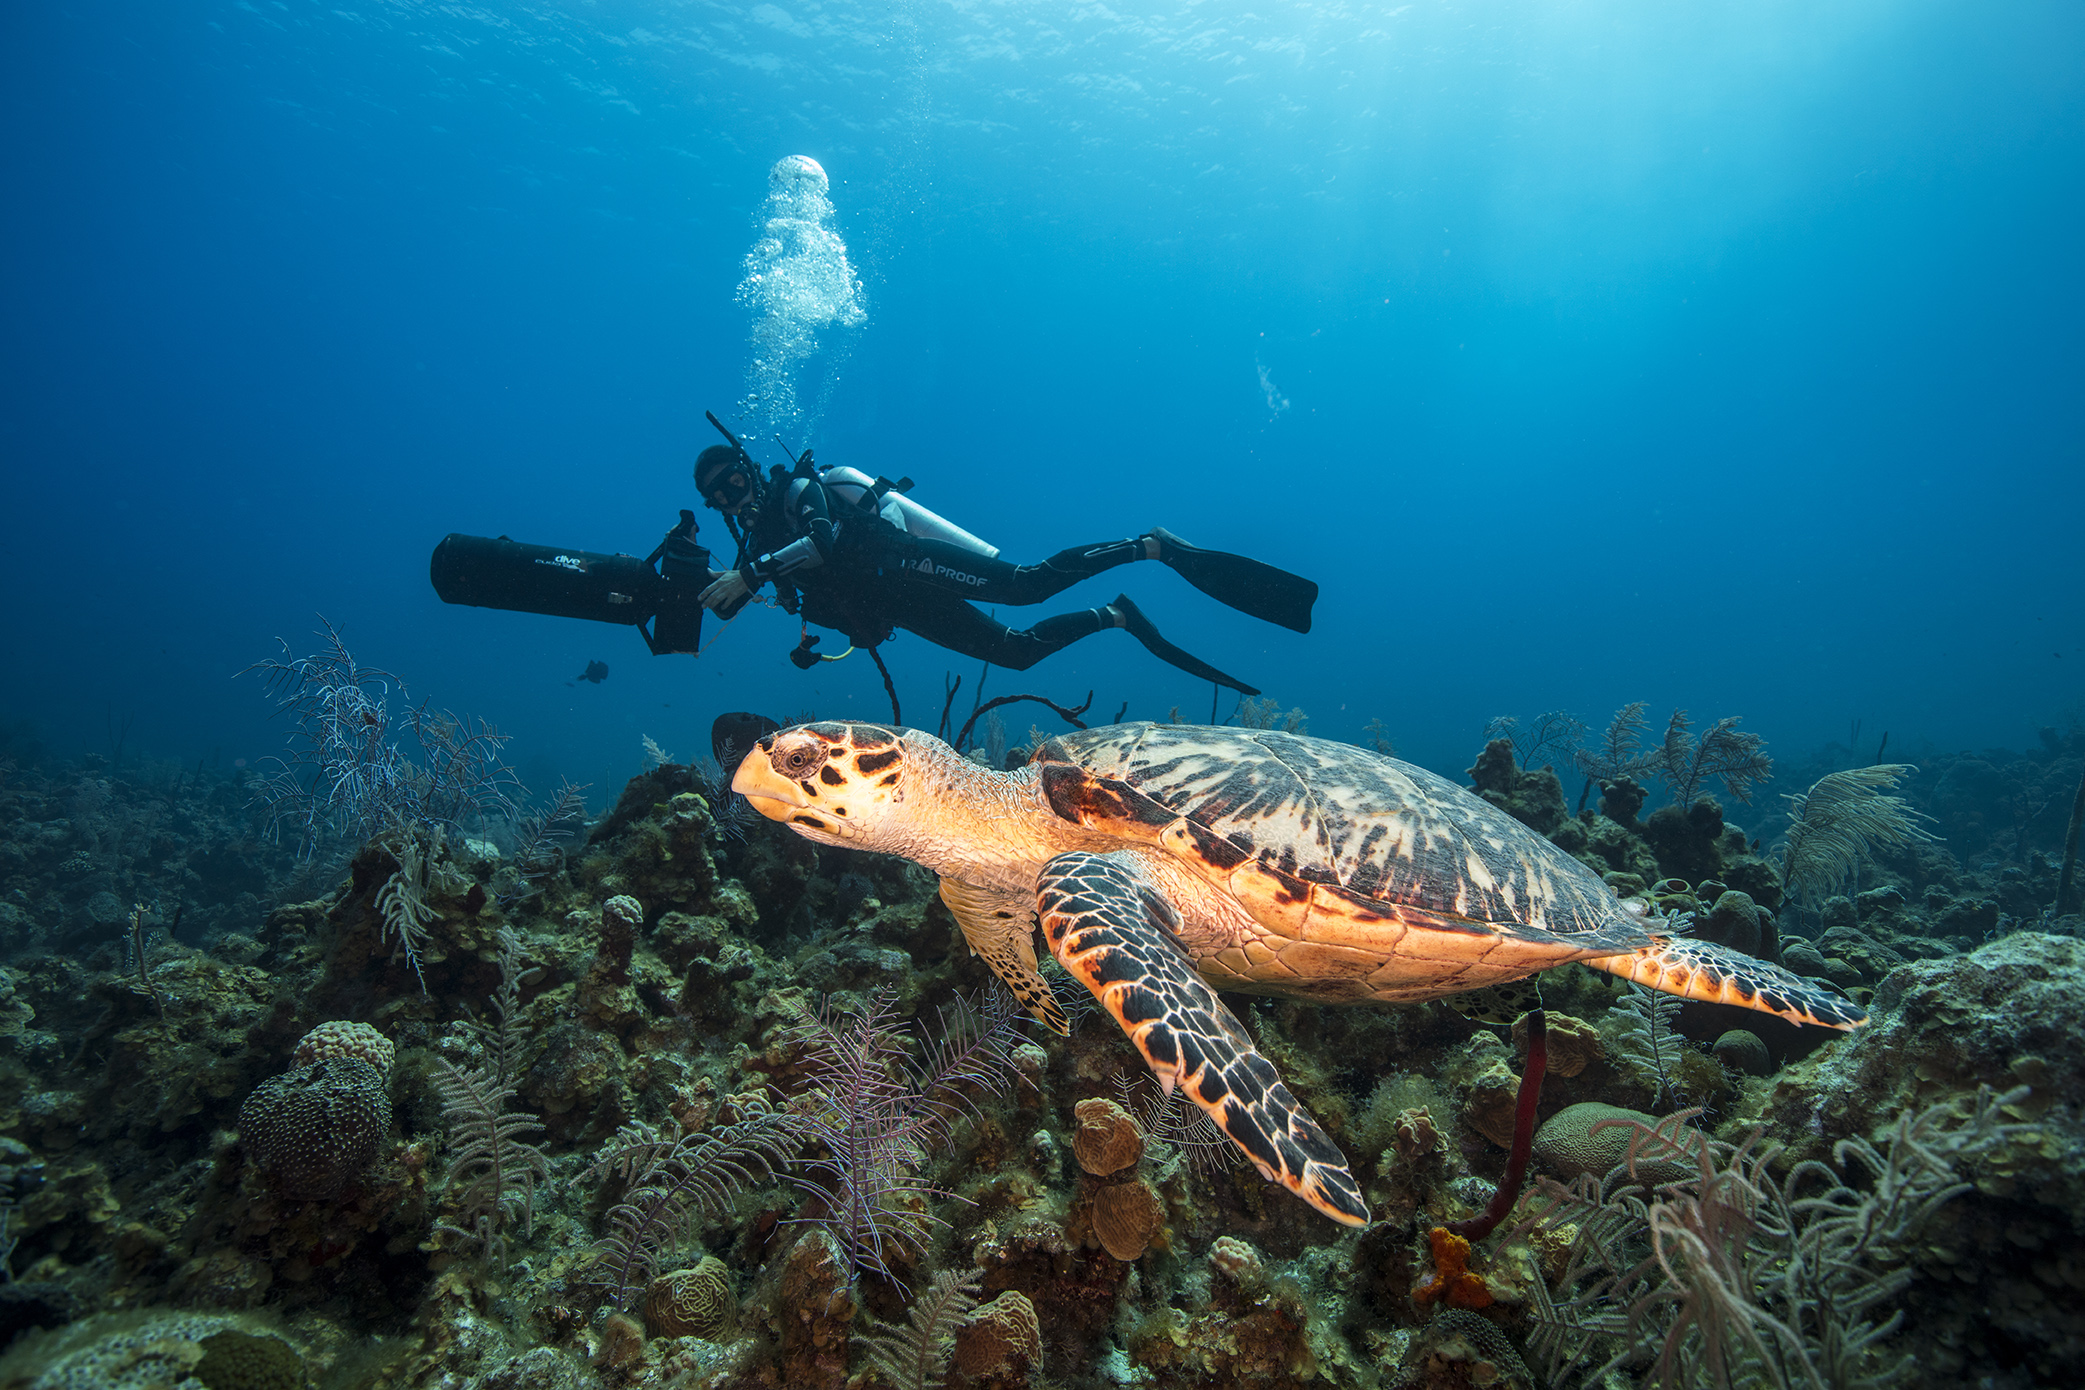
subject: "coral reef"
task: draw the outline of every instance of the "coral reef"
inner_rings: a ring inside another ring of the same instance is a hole
[[[305,1358],[278,1334],[257,1326],[250,1328],[234,1317],[154,1313],[141,1316],[105,1315],[77,1323],[60,1336],[11,1355],[0,1367],[0,1384],[26,1385],[27,1390],[175,1390],[200,1385],[210,1390],[299,1390],[306,1382]],[[42,1362],[41,1372],[24,1381],[28,1366]]]
[[[956,1335],[954,1362],[964,1381],[973,1387],[1028,1385],[1031,1373],[1042,1366],[1043,1356],[1040,1321],[1033,1303],[1021,1293],[1009,1289],[970,1314],[967,1324]]]
[[[1502,727],[1469,771],[1480,793],[1653,909],[1866,1000],[1875,1022],[1841,1038],[1725,1006],[1648,1000],[1589,970],[1545,974],[1550,1057],[1535,1164],[1548,1180],[1492,1238],[1459,1246],[1432,1233],[1486,1206],[1502,1169],[1525,1032],[1477,1024],[1441,1004],[1370,1010],[1236,998],[1237,1014],[1346,1153],[1378,1219],[1366,1230],[1335,1229],[1269,1188],[1195,1108],[1153,1086],[1127,1041],[1056,980],[1078,1026],[1059,1040],[1007,1007],[923,874],[897,861],[813,846],[764,820],[732,824],[715,778],[667,760],[632,779],[591,823],[571,790],[516,827],[473,819],[505,791],[499,775],[409,836],[388,823],[306,863],[272,846],[240,775],[145,764],[16,768],[0,789],[0,1274],[0,1389],[89,1384],[580,1390],[1270,1386],[1594,1385],[1598,1369],[1801,1384],[1827,1329],[1774,1290],[1792,1260],[1851,1272],[1802,1296],[1838,1300],[1841,1383],[2055,1385],[2085,1356],[2085,1276],[2071,1253],[2085,1218],[2085,940],[2054,904],[2061,835],[2085,740],[2055,735],[2027,754],[1919,752],[1895,790],[1938,838],[1866,836],[1822,859],[1763,846],[1819,840],[1821,764],[1797,771],[1810,801],[1732,824],[1708,787],[1755,784],[1764,756],[1726,723],[1645,752],[1640,708],[1589,752],[1567,721]],[[1642,1264],[1658,1242],[1716,1253],[1744,1289],[1717,1303],[1700,1263]],[[1635,1325],[1590,1316],[1603,1297],[1644,1305]],[[1797,1244],[1731,1237],[1743,1216]],[[1853,1218],[1888,1236],[1858,1247]],[[1890,1326],[1876,1289],[1908,1313]]]
[[[1140,1178],[1126,1182],[1101,1186],[1092,1195],[1091,1227],[1095,1240],[1114,1258],[1125,1261],[1140,1259],[1163,1228],[1164,1208],[1157,1194]]]

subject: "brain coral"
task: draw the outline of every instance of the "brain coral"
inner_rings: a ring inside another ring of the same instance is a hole
[[[1043,1350],[1038,1316],[1032,1301],[1022,1293],[1009,1289],[971,1314],[968,1324],[956,1336],[955,1363],[970,1384],[1026,1384],[1031,1371],[1042,1364]]]
[[[1605,1121],[1633,1121],[1637,1125],[1654,1128],[1660,1120],[1650,1115],[1597,1102],[1585,1102],[1566,1107],[1541,1126],[1533,1140],[1533,1156],[1554,1174],[1571,1179],[1583,1174],[1604,1175],[1623,1161],[1636,1130],[1633,1124],[1611,1123],[1595,1131],[1593,1126]],[[1669,1161],[1639,1160],[1636,1179],[1653,1183],[1679,1180],[1692,1171],[1691,1167]]]
[[[303,1363],[295,1351],[277,1337],[254,1335],[229,1327],[201,1340],[204,1355],[194,1368],[193,1377],[211,1390],[303,1390],[306,1380]]]
[[[714,1256],[705,1256],[695,1267],[668,1272],[651,1281],[645,1300],[645,1321],[653,1336],[667,1337],[694,1336],[714,1341],[729,1325],[736,1310],[735,1301],[727,1266]]]
[[[335,1021],[321,1024],[303,1037],[296,1047],[295,1062],[300,1067],[333,1057],[357,1057],[372,1064],[381,1074],[389,1075],[395,1055],[394,1045],[372,1026],[357,1022]]]
[[[258,1168],[294,1199],[321,1200],[333,1198],[372,1161],[389,1126],[390,1103],[383,1076],[373,1064],[359,1057],[331,1057],[300,1067],[259,1084],[242,1105],[238,1126],[247,1151]]]
[[[1423,1353],[1412,1367],[1427,1377],[1425,1384],[1468,1384],[1498,1386],[1505,1390],[1536,1385],[1533,1375],[1509,1339],[1496,1325],[1478,1313],[1450,1308],[1432,1317],[1412,1349]],[[1456,1374],[1463,1365],[1469,1369],[1461,1375]]]

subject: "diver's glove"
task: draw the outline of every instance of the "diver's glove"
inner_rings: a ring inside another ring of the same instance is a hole
[[[693,579],[697,575],[709,576],[710,551],[697,540],[698,529],[691,509],[680,509],[681,523],[667,534],[662,543],[663,560],[660,571],[668,577]]]
[[[751,597],[754,585],[747,577],[745,570],[728,570],[706,587],[699,596],[699,603],[728,619],[735,615]]]

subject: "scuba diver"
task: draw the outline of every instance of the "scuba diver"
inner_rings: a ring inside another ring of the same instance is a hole
[[[1163,562],[1203,592],[1236,609],[1296,631],[1308,632],[1318,587],[1314,582],[1246,557],[1194,547],[1162,528],[1136,537],[1065,549],[1038,564],[1017,565],[1000,558],[998,550],[904,496],[911,480],[874,479],[847,467],[816,467],[807,449],[791,471],[775,466],[765,478],[739,441],[712,416],[711,421],[732,442],[704,449],[695,463],[696,486],[707,504],[724,515],[739,549],[733,565],[703,589],[699,602],[728,619],[768,583],[781,606],[809,623],[841,631],[854,645],[874,648],[900,627],[966,656],[1020,671],[1078,640],[1109,628],[1123,628],[1162,660],[1197,677],[1253,696],[1259,691],[1169,643],[1126,594],[1103,606],[1054,615],[1017,630],[982,612],[972,603],[1036,604],[1093,575],[1140,559]],[[791,659],[807,670],[818,658],[808,633]]]

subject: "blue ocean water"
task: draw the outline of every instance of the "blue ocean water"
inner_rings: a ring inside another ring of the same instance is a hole
[[[7,216],[0,220],[0,641],[9,675],[0,714],[33,722],[60,752],[107,751],[115,732],[162,756],[261,759],[281,742],[248,662],[311,644],[320,613],[418,697],[494,720],[532,786],[568,774],[609,792],[642,764],[642,738],[689,758],[721,709],[886,718],[882,683],[864,657],[797,672],[795,621],[755,607],[697,659],[650,657],[628,630],[440,604],[427,583],[428,552],[450,530],[643,555],[693,496],[705,408],[745,426],[754,311],[737,297],[777,160],[807,154],[829,173],[833,231],[861,282],[861,321],[820,329],[790,441],[829,462],[919,480],[914,496],[1022,559],[1159,525],[1311,575],[1325,590],[1308,637],[1231,613],[1154,564],[1108,574],[1027,616],[1133,594],[1171,639],[1310,713],[1312,732],[1352,738],[1379,717],[1405,757],[1458,772],[1491,716],[1565,708],[1597,724],[1625,701],[1743,718],[1785,756],[1845,738],[1850,720],[1945,748],[2032,743],[2037,726],[2085,720],[2085,351],[2085,13],[2067,3],[1463,4],[453,4],[175,3],[8,7],[0,53]],[[1210,692],[1111,632],[990,685],[1147,717],[1207,716]],[[911,722],[934,724],[946,674],[975,667],[906,636],[885,648]]]

